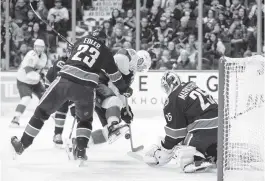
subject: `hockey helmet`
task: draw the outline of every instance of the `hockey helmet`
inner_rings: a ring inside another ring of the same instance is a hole
[[[34,50],[39,54],[43,53],[45,49],[45,44],[43,40],[41,39],[36,39],[34,43]]]
[[[107,36],[101,29],[98,29],[94,30],[91,34],[92,36],[97,38],[97,39],[105,44],[107,37]]]
[[[166,71],[162,77],[161,82],[161,87],[164,92],[168,94],[169,94],[177,87],[181,84],[181,80],[179,76],[178,76],[176,72],[172,71]]]
[[[150,55],[147,51],[143,50],[141,50],[136,53],[138,57],[137,60],[137,72],[143,72],[148,71],[151,65],[151,59]]]

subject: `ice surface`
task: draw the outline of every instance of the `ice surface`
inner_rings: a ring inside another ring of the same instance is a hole
[[[22,155],[17,157],[15,161],[11,160],[12,156],[9,142],[11,135],[21,136],[25,128],[8,128],[8,125],[12,117],[1,117],[0,125],[1,133],[1,162],[2,170],[1,181],[83,181],[216,181],[216,170],[209,173],[183,174],[173,161],[165,167],[157,168],[152,168],[145,164],[131,158],[126,154],[130,149],[129,141],[122,138],[111,145],[107,144],[91,147],[87,150],[88,160],[86,167],[79,168],[76,162],[68,160],[65,150],[61,149],[55,148],[53,144],[52,139],[54,128],[54,121],[51,119],[46,122],[41,132],[36,138],[32,146],[25,151]],[[142,119],[136,117],[132,126],[134,142],[135,146],[142,144],[148,146],[157,141],[157,136],[163,136],[164,132],[163,128],[164,124],[163,118],[158,118]],[[67,137],[69,133],[72,122],[72,118],[68,116],[65,130],[63,136]],[[93,125],[95,129],[100,128],[99,122],[96,118]],[[29,118],[24,116],[22,120],[23,127],[25,126]]]

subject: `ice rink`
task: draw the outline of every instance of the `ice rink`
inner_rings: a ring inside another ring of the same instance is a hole
[[[20,156],[15,160],[11,160],[12,156],[10,153],[10,139],[11,135],[21,136],[29,118],[30,114],[26,114],[22,119],[22,128],[9,128],[8,125],[12,117],[10,116],[1,117],[1,142],[1,173],[2,181],[37,181],[86,181],[216,181],[216,169],[209,173],[185,174],[181,172],[175,161],[170,162],[167,166],[156,168],[152,168],[147,165],[128,156],[126,152],[130,151],[130,141],[123,138],[110,145],[106,144],[98,146],[91,146],[87,151],[88,161],[86,166],[80,168],[75,161],[69,161],[66,153],[64,149],[59,149],[55,147],[52,141],[54,126],[54,122],[51,118],[44,126],[41,132],[34,141],[33,145],[29,148]],[[139,118],[136,115],[132,128],[135,147],[143,144],[147,148],[150,144],[154,143],[159,135],[163,136],[164,132],[163,127],[165,123],[163,117]],[[67,137],[69,133],[73,118],[68,115],[66,126],[63,137]],[[99,122],[96,116],[93,124],[94,128],[100,128]]]

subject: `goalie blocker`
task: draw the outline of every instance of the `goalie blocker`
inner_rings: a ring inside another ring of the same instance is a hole
[[[164,106],[164,115],[167,123],[165,129],[166,136],[160,145],[155,145],[145,154],[144,161],[151,166],[158,165],[162,166],[168,163],[172,159],[175,154],[176,148],[178,148],[177,155],[181,166],[184,172],[194,172],[198,170],[205,169],[213,164],[212,159],[213,157],[216,162],[217,152],[217,139],[218,117],[218,106],[211,96],[201,89],[193,82],[182,83],[179,76],[175,72],[167,71],[163,76],[161,82],[162,89],[169,95]],[[180,144],[185,146],[176,146]]]

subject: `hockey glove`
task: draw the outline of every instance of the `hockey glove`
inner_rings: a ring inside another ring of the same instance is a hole
[[[71,115],[74,117],[76,116],[75,107],[74,103],[72,102],[70,102],[69,105]]]
[[[152,145],[152,146],[149,151],[148,150],[143,158],[145,163],[149,165],[150,166],[154,167],[159,166],[163,166],[170,162],[174,155],[174,148],[172,149],[167,149],[162,146],[162,144],[160,145]]]
[[[123,93],[124,96],[128,98],[132,96],[133,92],[133,90],[130,86],[125,93]]]
[[[129,114],[127,111],[126,107],[122,108],[121,111],[121,119],[128,124],[130,124],[132,122],[134,115],[132,111],[130,106],[128,106],[129,108]]]

